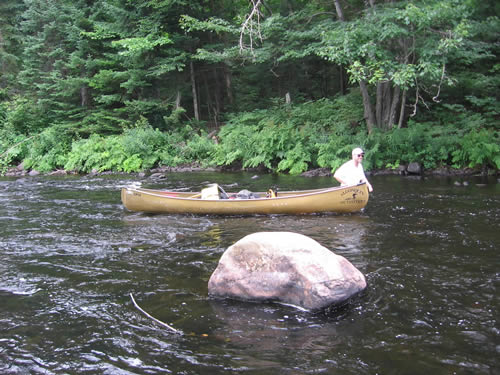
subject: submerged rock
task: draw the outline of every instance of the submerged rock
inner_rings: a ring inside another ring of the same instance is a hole
[[[297,306],[310,310],[315,310],[342,303],[366,288],[365,276],[345,258],[335,254],[307,236],[290,232],[260,232],[246,236],[228,248],[222,256],[216,269],[209,280],[208,289],[210,295],[218,297],[255,301],[273,301]]]

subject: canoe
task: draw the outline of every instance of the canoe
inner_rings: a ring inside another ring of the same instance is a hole
[[[121,199],[124,206],[130,211],[154,213],[199,214],[230,215],[275,214],[302,214],[328,212],[342,213],[355,212],[365,207],[368,201],[369,195],[366,183],[350,186],[298,191],[279,191],[276,197],[266,197],[266,192],[252,193],[259,198],[245,199],[235,198],[236,193],[227,194],[231,199],[202,199],[202,192],[189,192],[154,190],[135,187],[129,187],[121,189]]]

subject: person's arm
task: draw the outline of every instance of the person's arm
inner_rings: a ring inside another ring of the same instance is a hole
[[[373,192],[373,188],[372,186],[366,178],[365,181],[366,181],[369,192]]]
[[[365,172],[364,174],[364,169],[361,164],[362,177],[363,176],[362,182],[366,182],[369,192],[373,192],[373,188],[372,186],[366,177]]]
[[[333,177],[342,185],[347,185],[345,181],[345,175],[344,171],[345,167],[345,164],[344,164],[336,170]]]
[[[337,172],[334,174],[334,178],[342,185],[346,185],[345,184],[344,180],[340,177],[338,173]]]
[[[373,188],[372,186],[366,177],[364,173],[364,170],[363,173],[363,178],[362,182],[366,182],[369,192],[373,192]]]

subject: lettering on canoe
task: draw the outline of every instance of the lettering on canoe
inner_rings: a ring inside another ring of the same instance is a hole
[[[349,204],[347,205],[354,204],[363,204],[365,201],[364,196],[365,192],[357,188],[350,188],[352,189],[348,189],[341,193],[342,200],[343,199],[340,204]]]

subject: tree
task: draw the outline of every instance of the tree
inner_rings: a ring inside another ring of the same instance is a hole
[[[330,61],[347,66],[351,81],[359,84],[364,101],[365,119],[370,132],[375,127],[390,129],[397,122],[400,128],[406,116],[405,111],[408,93],[411,89],[415,99],[412,104],[414,114],[420,104],[426,105],[427,100],[438,100],[443,84],[452,84],[452,78],[446,69],[451,52],[461,46],[466,35],[470,10],[463,2],[454,0],[399,2],[376,6],[364,12],[362,16],[351,21],[337,23],[334,28],[324,31],[322,35],[323,47],[318,51],[319,55]]]
[[[0,88],[13,87],[13,83],[20,66],[20,57],[22,35],[19,31],[17,25],[19,21],[19,16],[24,9],[24,3],[20,0],[3,0],[0,4]]]

